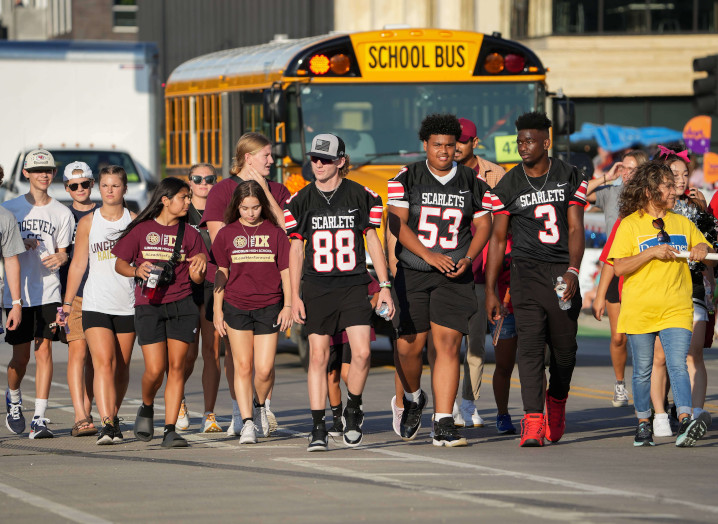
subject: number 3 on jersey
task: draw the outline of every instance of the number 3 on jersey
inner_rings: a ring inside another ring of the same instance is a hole
[[[557,225],[557,220],[556,211],[553,205],[548,204],[544,204],[536,207],[534,211],[535,216],[538,220],[543,217],[548,217],[544,222],[545,231],[540,231],[538,235],[539,239],[542,243],[553,244],[557,243],[560,237],[560,234]]]
[[[314,254],[313,258],[314,268],[317,272],[331,272],[335,267],[341,271],[350,271],[354,269],[356,265],[355,240],[355,233],[351,230],[339,230],[334,233],[327,230],[322,230],[314,233],[312,237]]]
[[[419,234],[417,236],[424,246],[428,248],[433,248],[437,242],[437,238],[442,249],[455,249],[458,245],[458,234],[459,228],[462,218],[462,214],[461,210],[453,208],[446,208],[442,215],[441,208],[423,206],[421,209],[418,227]],[[429,221],[429,217],[441,217],[441,220],[450,222],[446,228],[450,236],[446,237],[439,237],[440,227],[436,224]]]

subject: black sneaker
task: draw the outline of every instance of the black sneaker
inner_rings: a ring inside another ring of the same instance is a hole
[[[114,430],[113,443],[122,443],[124,438],[122,433],[120,424],[122,420],[118,417],[114,417],[113,422]]]
[[[361,408],[354,408],[346,407],[342,419],[344,427],[343,438],[345,444],[350,447],[355,447],[360,445],[363,437],[362,429],[364,415]]]
[[[323,451],[327,451],[328,447],[328,434],[325,426],[323,425],[314,428],[311,433],[307,450],[308,452]]]
[[[329,429],[328,434],[333,437],[341,437],[344,431],[344,427],[341,416],[334,416],[333,419],[333,426]]]
[[[97,445],[110,445],[114,443],[114,438],[115,430],[113,425],[108,423],[103,426],[96,442]]]
[[[433,445],[441,447],[442,446],[450,447],[467,446],[467,440],[459,432],[454,423],[453,417],[446,417],[434,423],[434,430]]]
[[[676,442],[676,447],[693,447],[699,439],[704,436],[712,422],[711,415],[706,411],[702,411],[697,418],[690,420],[690,417],[687,417],[682,420],[678,431]]]
[[[652,426],[650,422],[642,422],[638,425],[634,439],[634,447],[650,446],[654,446]]]
[[[410,441],[414,439],[421,426],[421,420],[422,412],[427,402],[427,398],[423,391],[421,391],[419,401],[417,404],[404,397],[404,411],[402,415],[400,426],[400,432],[401,438],[405,441]]]

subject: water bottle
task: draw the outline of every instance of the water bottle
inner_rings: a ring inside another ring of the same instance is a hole
[[[143,287],[142,295],[150,300],[154,298],[159,278],[162,272],[162,268],[157,267],[153,267],[149,274],[147,279]]]
[[[389,311],[389,307],[387,303],[383,302],[376,308],[376,314],[381,317],[388,321],[389,319],[390,321]]]
[[[51,254],[45,245],[41,240],[38,240],[37,243],[36,251],[41,261],[51,255]],[[56,273],[59,269],[55,269],[45,268],[52,273]]]
[[[57,312],[60,319],[64,324],[64,330],[66,334],[70,334],[70,328],[68,324],[66,322],[67,318],[67,314],[64,311],[63,307],[59,306],[61,307],[57,307]]]
[[[558,299],[559,306],[561,310],[567,310],[571,308],[571,300],[566,300],[568,301],[563,300],[563,294],[567,288],[567,284],[566,284],[560,275],[557,279],[555,289]]]

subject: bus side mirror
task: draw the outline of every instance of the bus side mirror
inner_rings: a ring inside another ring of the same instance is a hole
[[[263,99],[263,117],[265,122],[270,123],[285,122],[287,119],[287,108],[286,99],[283,90],[274,88],[264,90]]]
[[[553,124],[554,133],[557,135],[569,135],[575,132],[575,107],[573,102],[565,98],[561,99],[557,98],[553,100],[554,115]]]

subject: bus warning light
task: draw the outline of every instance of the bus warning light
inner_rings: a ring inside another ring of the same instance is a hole
[[[330,62],[327,56],[322,54],[312,56],[309,62],[309,68],[312,73],[318,75],[324,75],[329,71],[330,67]]]
[[[502,55],[498,53],[490,53],[486,58],[484,63],[484,67],[486,71],[493,74],[497,74],[503,71],[504,67],[504,59]]]
[[[337,54],[331,57],[330,62],[331,69],[335,74],[340,75],[346,74],[350,69],[350,60],[348,56],[344,54]]]
[[[508,54],[505,58],[505,66],[507,71],[511,73],[518,73],[523,71],[525,64],[525,59],[523,56],[516,54]]]

